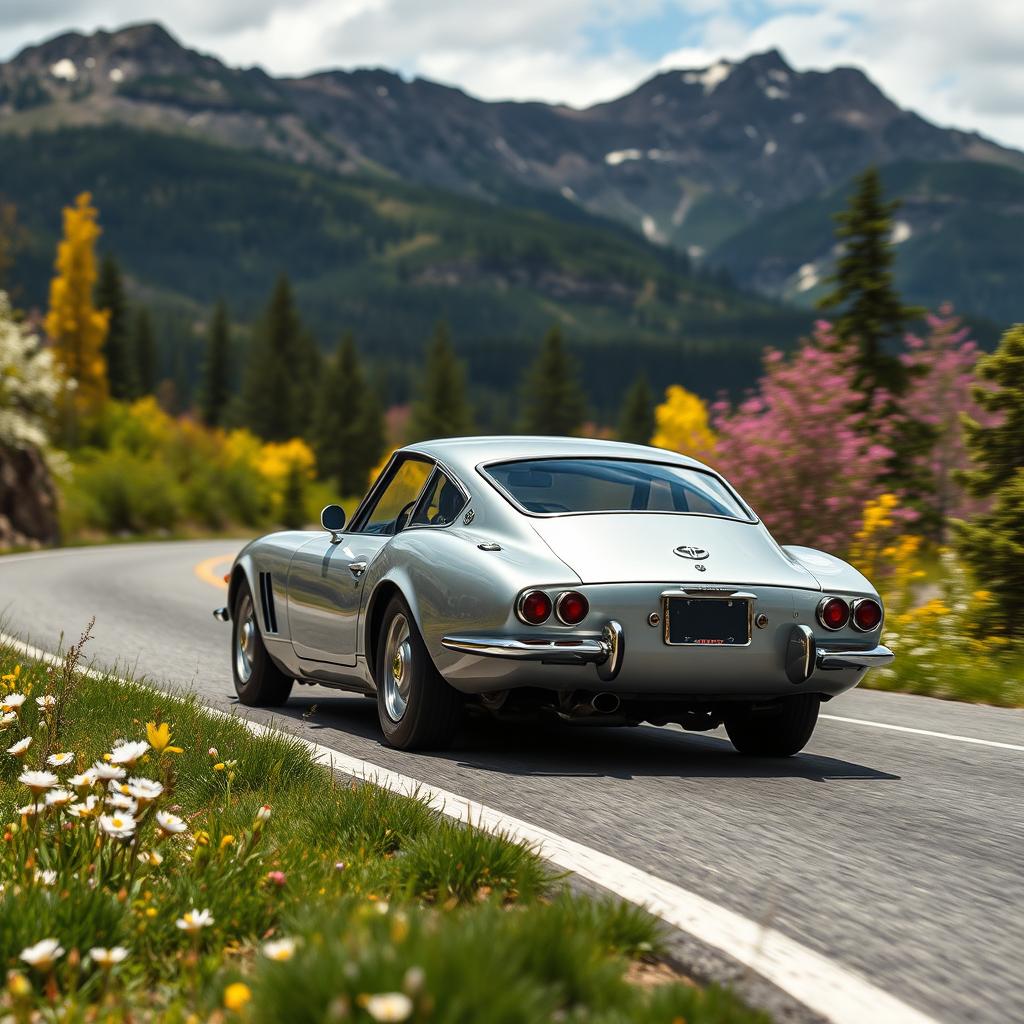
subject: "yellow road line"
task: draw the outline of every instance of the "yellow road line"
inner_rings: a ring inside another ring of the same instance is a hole
[[[193,570],[196,576],[203,581],[219,589],[225,589],[227,585],[223,579],[225,571],[229,570],[234,558],[234,554],[226,554],[212,557],[196,565]],[[221,571],[216,571],[219,566]]]

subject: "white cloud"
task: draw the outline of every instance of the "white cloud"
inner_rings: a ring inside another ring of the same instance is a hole
[[[661,67],[702,67],[723,57],[736,58],[777,46],[797,69],[827,68],[839,63],[859,65],[896,101],[940,123],[979,129],[1010,144],[1024,145],[1024,21],[1014,0],[810,0],[766,0],[754,6],[745,0],[515,0],[483,5],[475,0],[178,0],[171,8],[154,0],[1,0],[4,14],[0,30],[0,53],[9,53],[71,26],[87,30],[147,19],[162,19],[185,42],[239,65],[260,64],[277,73],[300,73],[328,67],[385,66],[459,85],[482,98],[544,99],[581,105],[621,94]],[[647,19],[657,27],[640,52],[623,42]]]

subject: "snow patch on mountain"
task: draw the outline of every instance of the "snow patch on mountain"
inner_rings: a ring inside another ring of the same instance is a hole
[[[72,82],[77,80],[78,76],[78,71],[74,62],[68,58],[62,58],[54,63],[50,68],[50,72],[53,77],[62,80]]]
[[[683,81],[688,84],[701,84],[706,95],[711,93],[723,82],[728,78],[732,71],[732,65],[727,61],[719,61],[705,69],[697,71],[687,71],[682,74]]]

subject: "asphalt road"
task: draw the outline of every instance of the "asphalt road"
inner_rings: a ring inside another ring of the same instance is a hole
[[[426,756],[398,753],[382,745],[371,701],[316,687],[296,687],[285,713],[295,730],[325,745],[487,804],[635,865],[763,923],[872,980],[879,987],[940,1021],[1024,1022],[1024,751],[877,727],[885,724],[1024,746],[1024,712],[857,690],[825,706],[826,713],[874,725],[823,719],[804,754],[782,762],[739,758],[721,734],[686,734],[674,729],[536,728],[482,723],[466,733],[449,753]],[[88,654],[96,665],[133,670],[160,684],[195,689],[214,707],[234,705],[228,658],[229,630],[209,613],[223,598],[212,585],[241,543],[214,541],[89,548],[0,558],[0,629],[52,651],[64,636],[74,640],[92,615],[97,619]]]

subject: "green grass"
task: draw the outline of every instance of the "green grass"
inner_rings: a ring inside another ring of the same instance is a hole
[[[658,955],[663,938],[659,923],[639,907],[571,894],[533,851],[508,839],[454,823],[416,799],[337,777],[313,761],[304,745],[284,733],[254,734],[243,723],[211,714],[193,699],[78,673],[74,649],[59,668],[41,666],[0,647],[0,699],[26,694],[0,744],[0,967],[11,972],[0,999],[0,1015],[7,1019],[160,1020],[326,1021],[581,1022],[673,1021],[749,1024],[765,1020],[725,993],[677,981],[651,990],[630,982],[630,961]],[[74,752],[74,766],[54,769],[64,784],[122,741],[147,737],[147,723],[167,723],[177,752],[149,750],[128,773],[161,782],[165,790],[137,812],[131,839],[105,838],[97,825],[55,807],[35,816],[18,810],[32,800],[18,776],[57,752]],[[53,966],[29,967],[20,958],[23,949],[51,937],[64,948]],[[126,948],[125,962],[106,973],[87,955],[91,946]],[[155,826],[156,810],[172,811],[188,824],[181,835],[160,835]],[[176,925],[190,909],[209,910],[213,922],[191,935]],[[21,760],[3,751],[24,735],[33,742]],[[266,941],[288,940],[285,960],[270,959]],[[51,710],[36,707],[44,693],[54,698]]]

